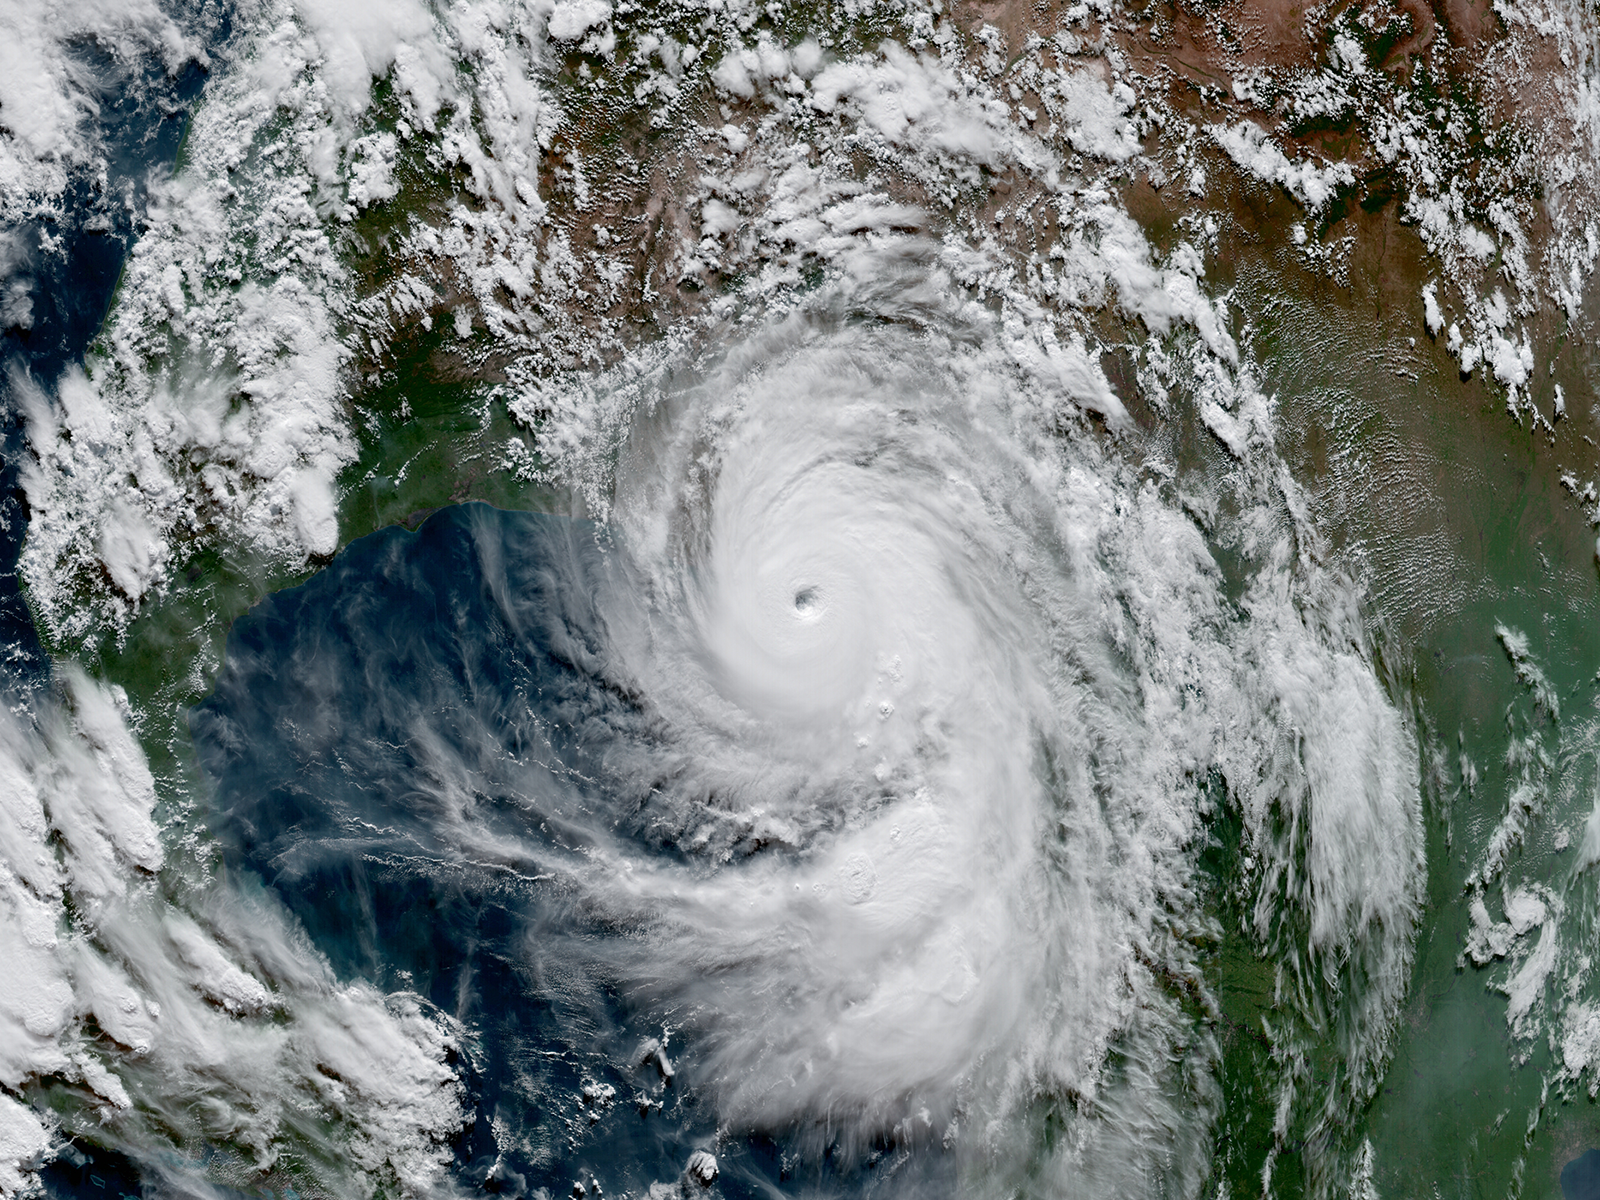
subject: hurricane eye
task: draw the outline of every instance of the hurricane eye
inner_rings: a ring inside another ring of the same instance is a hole
[[[794,598],[794,607],[797,613],[802,616],[810,615],[815,611],[818,601],[817,591],[813,588],[807,587],[796,591]]]

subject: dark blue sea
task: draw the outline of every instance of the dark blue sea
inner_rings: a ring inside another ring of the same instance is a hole
[[[590,910],[560,879],[560,863],[583,859],[597,818],[644,856],[679,857],[637,764],[655,751],[650,717],[612,680],[605,657],[604,602],[627,565],[592,523],[474,504],[441,509],[413,533],[396,526],[359,539],[308,583],[270,596],[233,625],[216,691],[190,714],[195,744],[215,792],[214,827],[233,869],[256,874],[283,899],[343,977],[367,979],[385,990],[415,990],[471,1030],[465,1062],[474,1123],[457,1148],[460,1181],[499,1194],[570,1193],[574,1184],[643,1193],[653,1181],[675,1182],[690,1154],[716,1140],[714,1117],[695,1100],[694,1046],[648,1016],[608,968],[613,948],[640,932]],[[786,1182],[871,1191],[877,1157],[788,1161],[778,1143],[757,1135],[721,1148],[721,1190],[729,1197],[765,1195]],[[914,1164],[927,1196],[949,1189],[935,1155]],[[498,1142],[526,1147],[520,1156],[497,1152]]]

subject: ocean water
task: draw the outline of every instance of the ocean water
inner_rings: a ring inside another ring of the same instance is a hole
[[[626,994],[593,963],[587,980],[558,944],[596,942],[622,932],[574,911],[574,898],[540,865],[585,849],[572,826],[584,810],[635,812],[646,800],[605,779],[604,760],[649,737],[644,714],[597,671],[600,609],[612,570],[593,524],[472,505],[441,510],[413,533],[394,527],[361,539],[306,585],[275,594],[234,625],[217,690],[190,717],[201,759],[217,787],[214,826],[233,870],[255,874],[281,896],[341,973],[417,990],[476,1030],[465,1063],[478,1122],[455,1149],[463,1171],[495,1178],[503,1192],[560,1188],[603,1171],[612,1190],[674,1178],[693,1148],[714,1137],[715,1124],[672,1088],[677,1050],[667,1029],[631,1011]],[[775,1179],[771,1155],[753,1145],[743,1170]],[[499,1155],[490,1124],[507,1129],[520,1152]],[[645,836],[637,853],[665,852]]]
[[[6,681],[32,680],[47,669],[47,660],[19,585],[16,569],[29,515],[18,477],[27,451],[17,375],[53,380],[72,363],[81,361],[105,319],[151,180],[169,169],[183,135],[188,107],[199,93],[205,76],[196,62],[170,73],[149,63],[123,62],[91,41],[73,48],[79,71],[93,81],[97,134],[104,151],[104,174],[93,180],[76,180],[57,206],[33,213],[8,229],[6,274],[13,279],[22,275],[27,297],[26,327],[14,322],[10,313],[0,334],[0,356],[5,363],[3,428],[0,432],[0,526],[0,640],[10,665]],[[213,36],[226,36],[226,15],[212,15]],[[42,233],[50,239],[49,253],[35,248]]]
[[[394,527],[358,541],[308,584],[272,596],[235,625],[217,691],[191,715],[197,747],[218,791],[215,825],[234,869],[257,874],[284,899],[340,972],[419,991],[475,1029],[465,1062],[476,1124],[455,1148],[460,1171],[502,1192],[569,1191],[574,1180],[635,1193],[676,1177],[692,1151],[718,1143],[716,1114],[697,1096],[711,1082],[693,1056],[693,1006],[651,1008],[648,978],[607,943],[639,939],[656,913],[607,913],[583,896],[578,877],[607,839],[640,862],[690,866],[695,856],[650,812],[652,786],[616,760],[656,756],[661,774],[670,772],[647,710],[608,670],[603,611],[616,584],[617,553],[592,523],[472,505],[443,509],[413,533]],[[823,1164],[790,1165],[771,1134],[719,1147],[724,1194],[753,1195],[815,1175]],[[947,1164],[902,1167],[919,1190],[952,1191]],[[855,1156],[881,1157],[881,1146],[834,1148],[846,1179],[861,1172]],[[784,855],[752,844],[739,858]]]

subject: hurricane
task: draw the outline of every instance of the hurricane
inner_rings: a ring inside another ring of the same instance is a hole
[[[1584,1196],[1600,1035],[1594,985],[1596,504],[1585,289],[1596,262],[1592,14],[1558,3],[1461,13],[1374,1],[1285,16],[1243,4],[755,4],[740,0],[265,0],[25,7],[0,4],[0,549],[0,1197],[751,1200],[758,1198],[1377,1198],[1490,1180],[1510,1194]]]
[[[576,1047],[593,1021],[611,1028],[609,1070],[636,1086],[640,1066],[687,1091],[721,1135],[781,1138],[801,1171],[829,1162],[848,1174],[887,1152],[905,1159],[896,1191],[1003,1195],[1022,1185],[1075,1195],[1187,1193],[1206,1177],[1216,1096],[1213,1003],[1198,960],[1211,933],[1198,861],[1208,839],[1208,773],[1240,778],[1264,861],[1262,888],[1299,907],[1330,960],[1355,954],[1378,975],[1370,1004],[1390,1003],[1408,958],[1419,821],[1413,735],[1360,655],[1294,611],[1288,563],[1259,584],[1242,621],[1203,542],[1154,474],[1028,384],[983,314],[950,302],[934,256],[910,246],[854,282],[658,377],[618,406],[591,511],[562,516],[460,509],[377,543],[242,621],[195,731],[248,857],[290,894],[377,872],[393,887],[515,895],[514,972],[533,998],[559,980],[556,1037]],[[1354,1030],[1350,1070],[1369,1069],[1372,1031]],[[1287,742],[1277,711],[1297,714],[1307,731]]]

